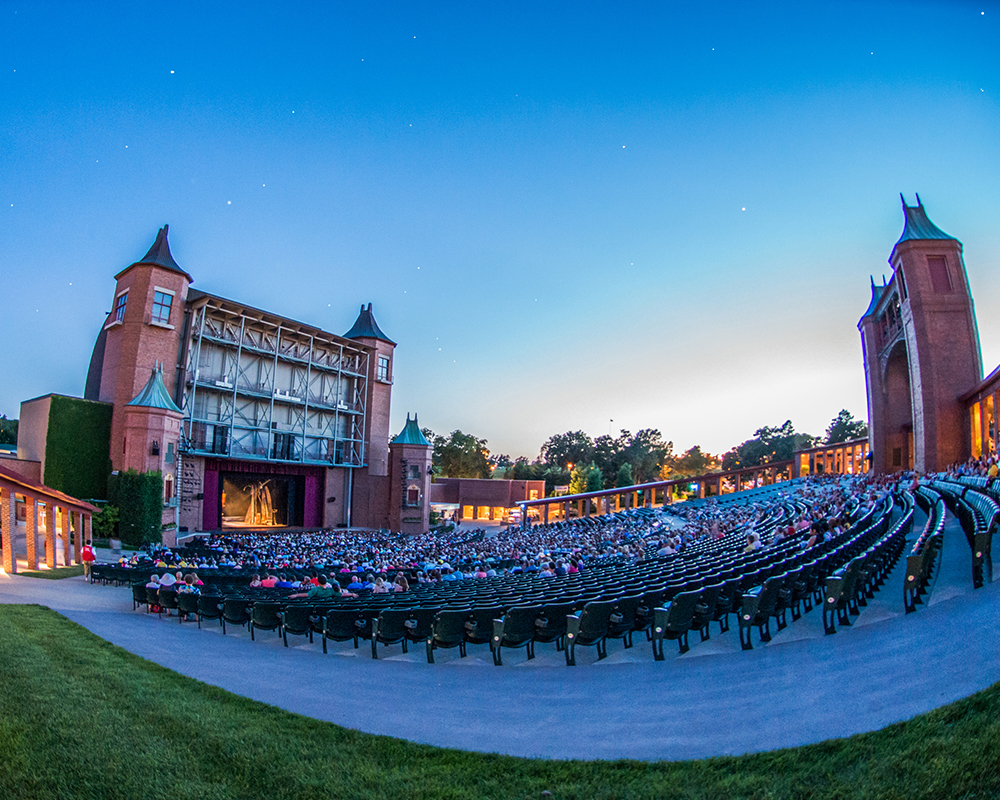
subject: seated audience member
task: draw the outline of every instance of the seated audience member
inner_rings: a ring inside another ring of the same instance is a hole
[[[173,588],[177,582],[176,576],[166,571],[159,579],[159,588]]]
[[[272,574],[268,574],[266,578],[262,579],[260,584],[262,588],[274,588],[278,580],[276,576]]]
[[[261,580],[259,574],[253,574],[250,581],[249,586],[252,588],[259,588],[261,585]]]
[[[382,594],[389,593],[390,591],[389,587],[381,576],[380,576],[375,579],[372,589],[372,594]]]
[[[409,585],[407,580],[403,573],[397,573],[394,580],[393,589],[394,592],[403,592],[408,591]]]
[[[319,575],[317,584],[309,588],[308,591],[289,595],[287,599],[306,598],[313,600],[328,600],[335,596],[337,593],[333,586],[327,583],[326,575]]]

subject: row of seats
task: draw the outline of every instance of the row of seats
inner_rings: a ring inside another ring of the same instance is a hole
[[[900,512],[900,517],[890,530],[884,531],[885,523],[872,531],[872,535],[879,537],[859,554],[852,557],[845,566],[833,572],[826,582],[823,606],[824,630],[827,635],[836,633],[837,625],[851,626],[851,615],[856,616],[884,583],[889,573],[898,561],[905,547],[906,538],[912,528],[914,513],[914,498],[908,491],[896,497],[896,504]]]
[[[972,553],[972,574],[974,588],[982,588],[986,579],[992,580],[992,568],[991,549],[992,537],[1000,517],[1000,504],[985,492],[963,482],[935,481],[930,486],[939,493],[951,512],[959,519]]]
[[[914,495],[916,504],[927,514],[927,522],[906,560],[906,570],[904,576],[904,608],[906,613],[911,613],[917,610],[917,606],[923,603],[923,597],[929,590],[943,542],[943,531],[947,518],[946,505],[938,492],[926,486],[920,486]]]

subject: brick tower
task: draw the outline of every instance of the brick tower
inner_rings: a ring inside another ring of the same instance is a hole
[[[162,381],[177,403],[177,369],[181,343],[181,328],[185,302],[191,278],[172,258],[167,240],[168,225],[159,230],[154,243],[145,256],[116,275],[116,287],[111,309],[96,344],[85,397],[114,403],[110,436],[110,453],[113,469],[125,469],[125,410],[130,401],[142,392],[154,370],[162,364]]]
[[[420,429],[416,415],[412,418],[407,414],[406,425],[389,446],[391,467],[390,474],[390,529],[406,534],[422,534],[429,530],[429,521],[433,448]]]
[[[940,230],[930,221],[918,195],[916,207],[909,207],[903,198],[904,229],[888,260],[894,271],[891,279],[880,287],[873,282],[870,305],[857,325],[862,336],[866,376],[872,468],[877,474],[913,468],[922,473],[944,469],[949,463],[962,459],[969,449],[964,408],[958,397],[975,387],[982,377],[981,352],[973,302],[963,259],[961,242]]]
[[[393,355],[396,344],[386,336],[378,326],[370,303],[366,306],[362,305],[357,320],[344,337],[373,348],[368,362],[365,401],[366,412],[363,438],[365,445],[364,459],[369,469],[357,471],[351,499],[352,524],[359,527],[389,528],[390,524],[389,510],[385,502],[389,492],[389,421],[393,371]]]

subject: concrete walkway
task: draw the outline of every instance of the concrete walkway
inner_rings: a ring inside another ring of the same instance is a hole
[[[49,606],[114,644],[183,674],[272,705],[354,729],[445,747],[546,758],[678,760],[790,747],[877,729],[965,697],[1000,680],[999,582],[972,592],[969,548],[956,522],[946,527],[941,569],[930,601],[913,614],[902,615],[902,572],[899,568],[851,627],[824,637],[818,608],[773,637],[771,644],[742,652],[735,628],[704,643],[694,634],[689,653],[679,657],[675,644],[666,642],[667,661],[653,662],[648,642],[638,640],[630,651],[612,642],[607,660],[595,663],[593,652],[578,652],[578,667],[568,669],[552,645],[536,647],[537,658],[528,663],[522,651],[506,651],[504,668],[493,667],[487,646],[471,647],[465,660],[455,651],[436,651],[436,665],[428,665],[422,647],[403,655],[399,646],[380,648],[380,661],[371,660],[369,645],[332,644],[329,655],[299,636],[288,650],[274,633],[260,632],[255,643],[244,629],[223,636],[220,629],[132,610],[130,589],[90,585],[79,579],[56,581],[0,575],[0,603],[38,603]]]

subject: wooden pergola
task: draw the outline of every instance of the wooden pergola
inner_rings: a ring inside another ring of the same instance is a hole
[[[28,570],[37,570],[39,565],[37,542],[39,531],[44,528],[45,535],[44,562],[49,569],[57,567],[56,538],[62,539],[64,566],[80,562],[82,543],[91,536],[92,515],[100,511],[97,507],[46,486],[32,482],[0,465],[0,535],[2,539],[2,569],[9,574],[17,572],[18,504],[23,502],[25,510],[26,561]],[[72,551],[70,541],[70,532],[74,533]]]

